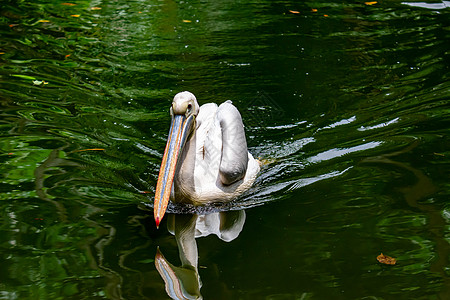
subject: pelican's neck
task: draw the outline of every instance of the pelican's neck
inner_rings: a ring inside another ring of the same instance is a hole
[[[172,201],[177,202],[182,202],[187,203],[191,202],[188,196],[194,191],[188,191],[185,189],[195,189],[194,180],[195,159],[196,130],[194,129],[191,135],[188,140],[187,140],[180,157],[179,163],[175,177],[174,184],[174,190],[175,194],[172,198]]]

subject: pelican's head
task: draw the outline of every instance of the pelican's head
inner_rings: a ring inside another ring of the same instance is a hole
[[[175,95],[170,109],[170,113],[172,117],[172,121],[166,146],[159,173],[156,189],[154,204],[154,216],[157,228],[164,215],[169,201],[178,161],[184,146],[190,135],[195,128],[195,119],[199,111],[199,106],[195,97],[191,92],[184,91]]]
[[[171,108],[171,115],[186,115],[184,116],[188,117],[191,115],[197,116],[199,111],[199,106],[197,101],[195,95],[187,91],[177,93],[174,97]]]

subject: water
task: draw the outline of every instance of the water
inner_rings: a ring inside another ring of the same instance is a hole
[[[209,1],[79,1],[69,2],[42,0],[33,2],[3,1],[0,5],[0,132],[1,184],[0,299],[168,299],[164,283],[155,266],[157,247],[174,268],[181,266],[176,238],[167,230],[169,216],[159,230],[155,229],[150,206],[170,120],[168,109],[174,94],[185,89],[195,93],[201,104],[231,99],[243,115],[250,151],[266,162],[254,187],[231,205],[199,209],[203,213],[245,210],[245,218],[237,238],[226,242],[213,235],[196,239],[201,292],[204,299],[444,299],[450,298],[450,248],[447,230],[450,224],[449,191],[449,42],[450,35],[449,2],[367,2]],[[382,252],[399,260],[395,266],[380,265],[375,258]],[[187,208],[171,206],[172,213]]]

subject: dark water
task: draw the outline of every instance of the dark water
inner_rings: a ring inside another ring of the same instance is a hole
[[[450,113],[450,5],[448,1],[422,2],[380,1],[376,3],[348,1],[339,2],[237,1],[73,1],[71,6],[61,1],[2,1],[0,5],[0,215],[0,299],[168,299],[163,281],[155,266],[156,247],[173,266],[181,266],[176,239],[167,229],[167,217],[156,231],[150,205],[170,121],[168,110],[173,95],[185,89],[195,93],[200,103],[232,101],[243,114],[250,152],[266,161],[254,187],[231,207],[214,208],[210,211],[245,208],[245,223],[237,238],[227,243],[212,235],[197,239],[199,274],[203,299],[450,299],[449,119]],[[382,252],[397,259],[395,266],[380,265],[375,258]]]

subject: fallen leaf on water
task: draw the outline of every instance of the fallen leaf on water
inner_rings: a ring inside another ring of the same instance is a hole
[[[45,85],[49,83],[43,80],[42,81],[38,80],[33,80],[33,84],[35,85],[39,85],[37,86],[41,85]]]
[[[100,148],[91,148],[89,149],[82,149],[73,151],[71,152],[76,152],[91,151],[103,151],[106,149]]]
[[[396,263],[396,259],[386,255],[385,256],[382,252],[381,254],[377,256],[378,263],[379,262],[383,264],[391,265],[395,265]]]
[[[61,5],[70,6],[76,6],[76,4],[72,3],[61,3]]]
[[[187,20],[183,20],[183,22],[187,23],[191,23],[193,21]]]
[[[9,28],[10,26],[11,28],[15,26],[18,26],[20,24],[9,24]]]
[[[295,14],[299,14],[300,12],[299,11],[289,10],[289,12]]]
[[[311,11],[313,12],[317,12],[318,10],[314,8],[312,8]]]
[[[80,17],[80,15],[74,15],[76,14],[72,15],[70,16],[72,17]]]
[[[445,155],[441,153],[434,152],[434,155],[445,157]]]
[[[103,8],[99,7],[91,7],[91,10],[100,10]]]
[[[377,1],[373,1],[369,2],[365,2],[365,5],[372,5],[377,4]]]
[[[71,56],[71,54],[67,54],[66,56],[65,54],[65,58],[67,58]]]
[[[0,52],[0,56],[1,55],[5,54],[5,52]]]
[[[322,15],[325,17],[329,17],[330,16],[326,14]]]
[[[51,22],[48,20],[40,20],[37,22],[44,23]]]

